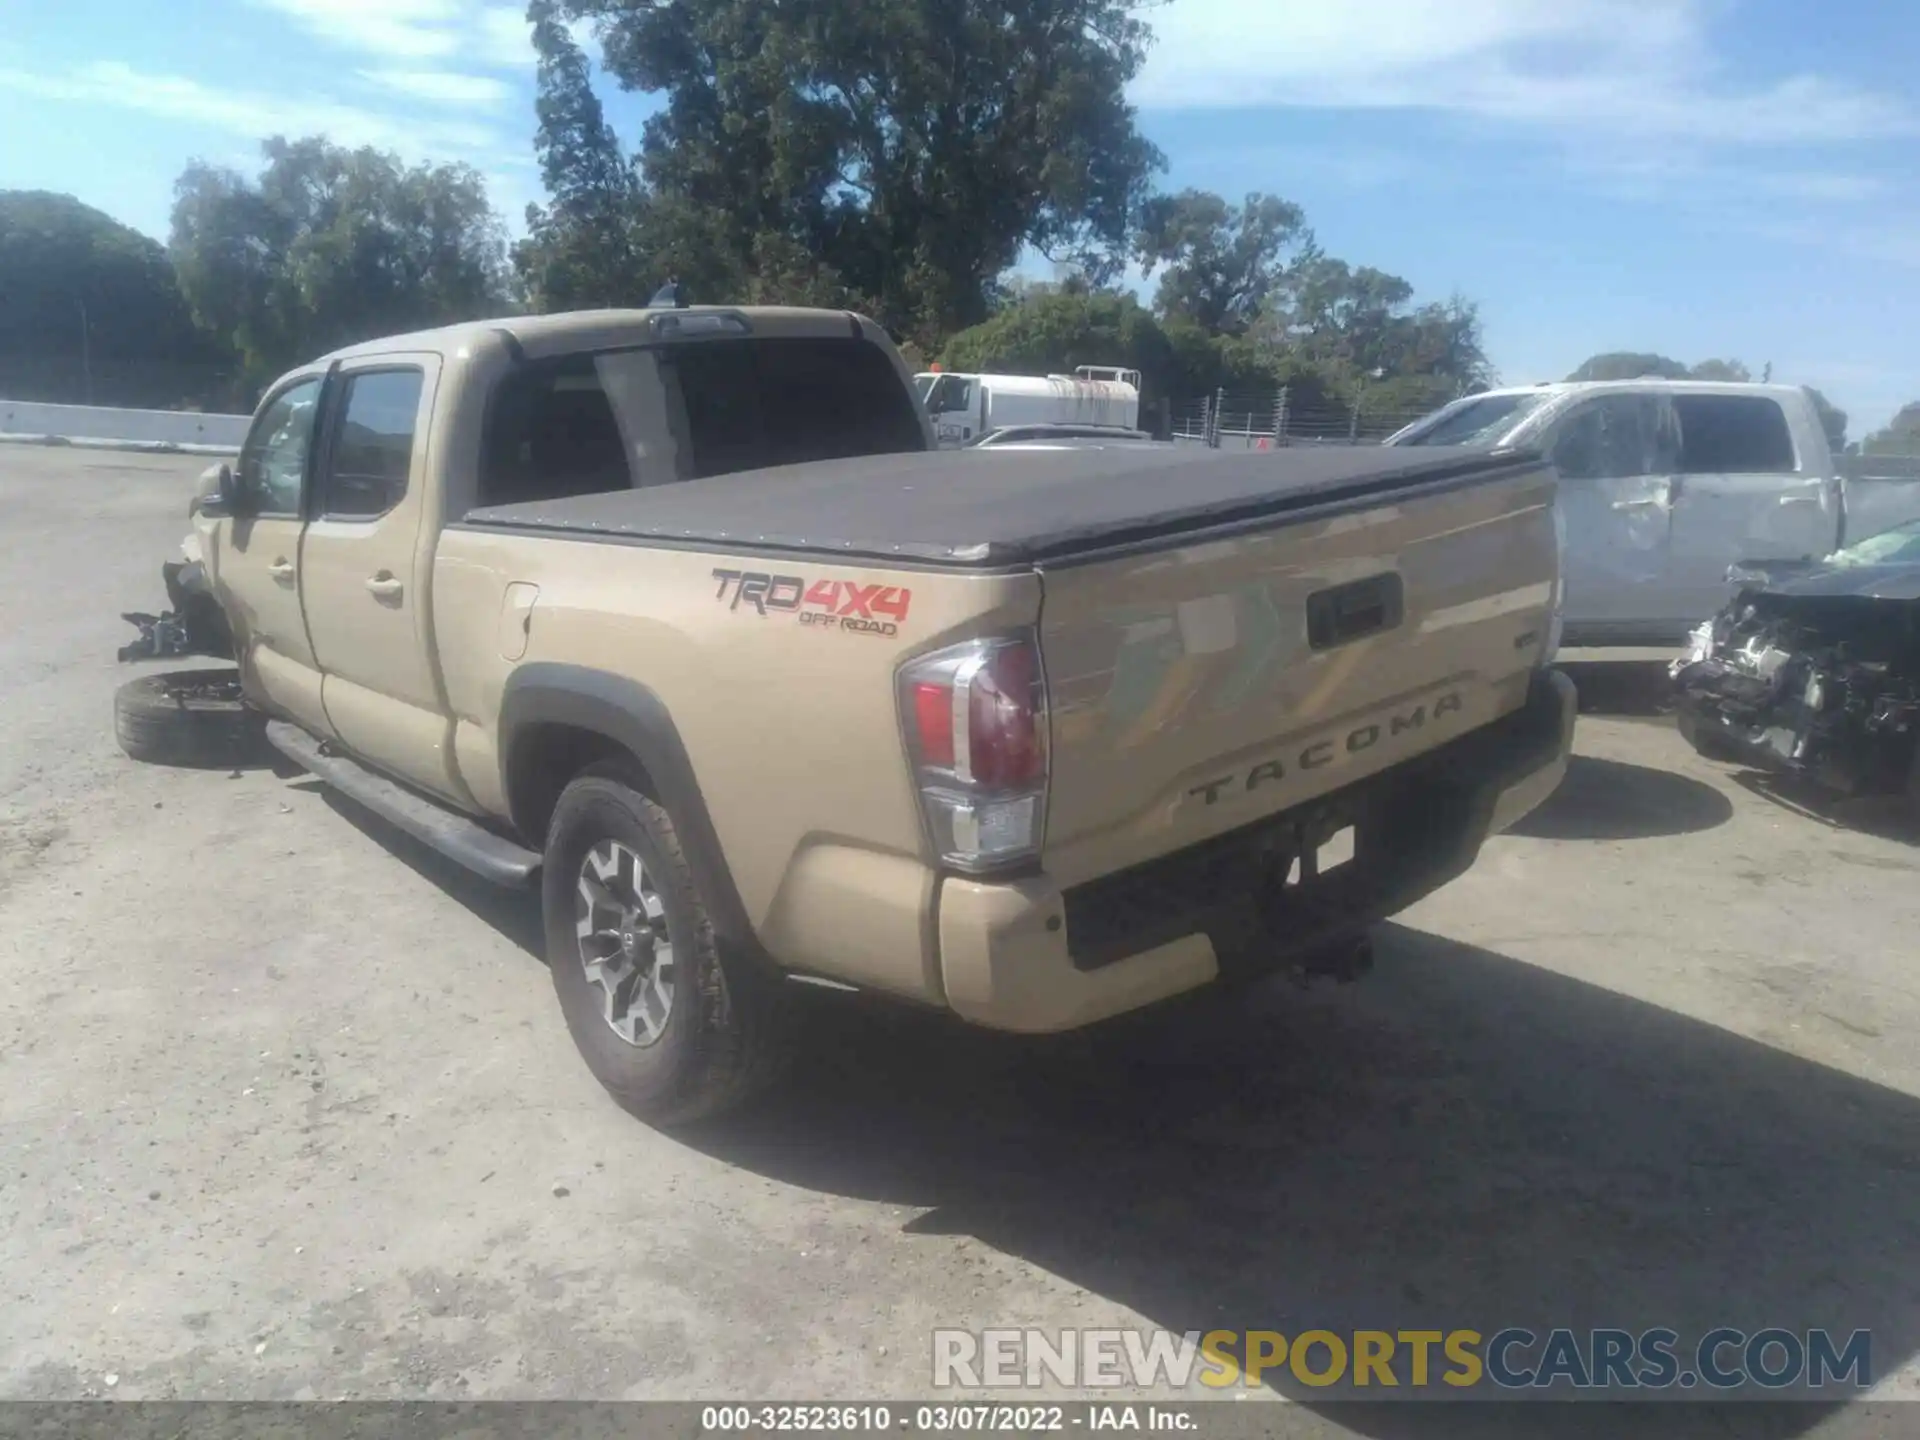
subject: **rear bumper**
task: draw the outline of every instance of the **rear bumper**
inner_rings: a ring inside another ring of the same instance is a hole
[[[1577,709],[1573,683],[1556,670],[1538,672],[1525,705],[1501,720],[1333,795],[1170,856],[1063,891],[1044,875],[1002,884],[949,878],[940,883],[936,922],[942,980],[948,1006],[968,1021],[999,1029],[1041,1033],[1075,1028],[1190,990],[1224,974],[1257,975],[1295,965],[1408,906],[1470,868],[1486,838],[1515,824],[1550,795],[1565,775]],[[1324,876],[1285,884],[1294,859],[1350,825],[1354,833],[1353,860]]]

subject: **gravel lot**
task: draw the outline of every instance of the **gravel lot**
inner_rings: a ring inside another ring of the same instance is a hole
[[[1096,1039],[1025,1044],[844,1004],[821,1012],[812,1059],[766,1110],[689,1141],[652,1133],[608,1103],[575,1057],[538,958],[534,907],[467,881],[299,777],[144,768],[121,757],[110,732],[123,608],[156,608],[198,460],[0,446],[0,1397],[925,1397],[933,1326],[1147,1324],[1184,1329],[1606,1325],[1871,1327],[1882,1393],[1917,1395],[1920,1108],[1920,850],[1897,834],[1838,827],[1692,755],[1656,713],[1645,667],[1574,666],[1593,705],[1567,786],[1467,877],[1388,926],[1366,983],[1190,1004]],[[1333,1405],[1285,1412],[1284,1434],[1425,1433]]]

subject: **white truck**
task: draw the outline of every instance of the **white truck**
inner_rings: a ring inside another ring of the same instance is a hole
[[[1553,461],[1561,479],[1558,504],[1565,538],[1563,642],[1570,646],[1675,646],[1727,601],[1729,568],[1745,561],[1813,559],[1920,515],[1920,484],[1850,481],[1843,476],[1809,391],[1789,385],[1641,379],[1627,381],[1552,384],[1490,391],[1456,401],[1387,438],[1385,445],[1538,449]]]
[[[1138,427],[1141,372],[1117,367],[1080,366],[1073,375],[1029,376],[931,371],[917,375],[915,381],[942,448],[959,448],[995,431],[1014,425],[1060,425],[1093,426],[1128,432]]]

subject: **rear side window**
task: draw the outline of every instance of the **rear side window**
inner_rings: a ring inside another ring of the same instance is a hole
[[[685,419],[684,437],[691,454],[682,468],[683,478],[705,477],[755,468],[925,449],[925,439],[914,397],[882,348],[851,338],[784,338],[708,341],[657,352],[670,393],[669,410],[677,404]]]
[[[517,368],[501,381],[490,402],[477,504],[493,506],[594,494],[629,488],[635,483],[614,409],[592,355],[583,354]]]
[[[425,375],[417,368],[358,372],[346,376],[339,421],[320,488],[320,515],[324,518],[365,519],[377,517],[394,508],[406,495],[414,450],[416,426]]]
[[[1680,394],[1672,398],[1682,431],[1681,474],[1756,474],[1793,473],[1797,468],[1796,454],[1785,414],[1776,400],[1762,396]]]

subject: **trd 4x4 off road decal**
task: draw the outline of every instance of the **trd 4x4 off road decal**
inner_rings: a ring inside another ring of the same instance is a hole
[[[791,614],[803,625],[890,637],[898,635],[898,623],[907,620],[912,590],[896,586],[844,580],[820,580],[809,583],[803,576],[716,569],[711,574],[719,582],[715,599],[727,603],[730,611],[747,607],[761,616]]]

